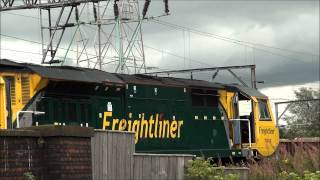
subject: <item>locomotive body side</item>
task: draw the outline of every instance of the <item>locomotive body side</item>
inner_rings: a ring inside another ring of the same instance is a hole
[[[269,156],[274,152],[279,142],[279,134],[275,124],[268,98],[255,90],[238,86],[224,85],[202,81],[171,78],[159,78],[147,76],[112,74],[94,70],[63,68],[52,68],[31,66],[29,70],[22,66],[18,68],[10,67],[0,71],[0,128],[5,129],[17,127],[16,113],[23,110],[45,112],[45,115],[33,116],[27,116],[27,114],[21,114],[21,127],[25,126],[50,124],[61,125],[74,125],[92,127],[99,129],[130,131],[135,132],[136,152],[169,153],[184,153],[224,158],[250,156],[252,150],[263,156]],[[251,103],[251,113],[244,115],[239,112],[241,101],[247,101]],[[30,120],[28,124],[24,122]]]

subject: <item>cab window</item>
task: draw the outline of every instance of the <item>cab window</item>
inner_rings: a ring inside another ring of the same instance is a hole
[[[217,91],[211,90],[197,89],[193,89],[192,88],[191,93],[192,106],[196,106],[205,107],[205,106],[210,107],[218,107],[219,100],[218,97]]]
[[[260,100],[258,101],[259,107],[259,116],[260,118],[258,119],[263,120],[271,121],[270,114],[268,109],[267,102],[266,100]]]

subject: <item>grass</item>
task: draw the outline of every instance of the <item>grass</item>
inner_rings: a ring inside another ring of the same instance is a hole
[[[316,145],[298,143],[296,144],[291,144],[289,152],[284,145],[279,146],[277,153],[271,157],[267,158],[257,161],[252,160],[248,165],[250,169],[249,175],[250,179],[286,179],[320,179],[320,151],[318,146]]]
[[[249,180],[267,180],[271,179],[284,180],[320,180],[320,149],[319,144],[315,145],[306,144],[298,143],[292,143],[294,144],[289,144],[289,148],[282,144],[278,148],[277,152],[272,156],[268,158],[264,158],[258,161],[252,160],[244,164],[249,168]],[[186,180],[192,179],[209,180],[239,180],[240,178],[239,174],[232,174],[226,175],[224,172],[223,167],[219,166],[213,165],[211,159],[200,158],[196,158],[195,160],[188,162],[186,169]],[[235,166],[244,166],[239,164],[230,164],[226,166],[234,167]]]

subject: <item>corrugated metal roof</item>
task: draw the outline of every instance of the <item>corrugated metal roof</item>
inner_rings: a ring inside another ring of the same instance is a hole
[[[185,86],[192,87],[208,88],[223,89],[225,88],[222,84],[210,82],[202,80],[195,80],[187,79],[177,78],[173,78],[174,80],[179,82],[185,84]]]
[[[127,83],[140,84],[152,85],[167,86],[187,87],[212,88],[219,89],[223,89],[224,87],[223,85],[216,83],[209,82],[201,80],[195,80],[178,78],[170,77],[160,77],[144,75],[135,75],[119,74],[115,74]]]
[[[55,80],[60,80],[75,81],[93,83],[108,83],[123,84],[123,81],[113,74],[98,70],[70,67],[48,67],[29,65],[28,68],[29,68],[34,72],[38,74],[43,77]]]
[[[162,86],[165,84],[163,83],[157,79],[151,76],[141,75],[136,75],[120,74],[114,74],[117,76],[122,80],[127,83],[135,84],[139,84],[154,85]]]
[[[9,66],[13,66],[22,67],[24,66],[20,63],[16,63],[18,62],[11,61],[7,59],[0,59],[0,65]]]
[[[250,96],[266,98],[266,96],[260,92],[255,89],[242,86],[238,85],[228,85],[200,80],[195,80],[178,78],[166,77],[159,77],[143,75],[134,75],[120,74],[110,73],[94,69],[80,68],[76,67],[48,66],[43,66],[32,64],[22,63],[18,63],[5,59],[0,59],[0,69],[11,70],[22,70],[20,69],[31,71],[38,74],[43,77],[53,80],[60,81],[75,81],[93,83],[106,83],[122,85],[126,83],[139,84],[151,85],[162,86],[171,86],[200,88],[229,89],[235,91],[239,91]]]
[[[1,59],[0,64],[3,69],[8,70],[19,70],[22,68],[38,74],[43,77],[46,78],[53,80],[75,81],[93,83],[103,83],[120,84],[124,84],[124,83],[121,79],[114,75],[114,74],[103,71],[93,69],[79,68],[75,67],[47,66],[42,66],[33,64],[21,63],[16,63],[16,62],[5,59]]]

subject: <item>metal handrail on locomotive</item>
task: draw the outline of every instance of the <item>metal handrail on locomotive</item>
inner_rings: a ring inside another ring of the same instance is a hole
[[[91,127],[98,129],[129,131],[135,132],[136,152],[165,153],[184,153],[224,158],[235,157],[247,157],[252,155],[269,156],[275,152],[279,142],[279,133],[272,114],[270,103],[267,97],[255,89],[233,84],[223,84],[197,80],[166,77],[158,77],[143,75],[130,75],[110,73],[98,70],[73,67],[52,67],[29,64],[24,64],[2,59],[0,63],[0,129],[6,129],[50,124],[61,125],[74,125]],[[248,106],[249,111],[244,113],[240,111],[243,106]]]

